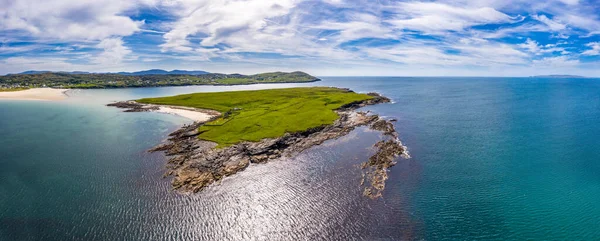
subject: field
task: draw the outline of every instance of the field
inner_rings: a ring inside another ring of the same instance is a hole
[[[272,138],[281,136],[287,133],[293,133],[324,125],[332,124],[339,116],[332,110],[339,109],[343,105],[372,98],[365,94],[360,94],[335,88],[323,87],[310,87],[308,88],[297,88],[207,93],[200,93],[158,98],[148,98],[136,100],[141,103],[182,106],[216,110],[224,114],[221,119],[203,125],[200,129],[201,133],[198,138],[215,142],[221,147],[232,145],[244,141],[258,141],[264,138]]]
[[[23,88],[19,87],[21,88],[0,88],[0,92],[10,92],[19,91],[26,90],[29,88]]]

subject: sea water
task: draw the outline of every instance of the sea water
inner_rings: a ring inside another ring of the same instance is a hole
[[[600,79],[482,78],[326,77],[320,82],[305,84],[271,84],[265,85],[172,87],[69,91],[70,99],[54,102],[28,101],[0,101],[0,240],[317,240],[321,239],[454,240],[592,240],[600,236],[600,120]],[[373,154],[372,145],[380,138],[377,133],[361,128],[340,139],[326,142],[293,158],[255,165],[197,194],[180,194],[171,190],[169,178],[163,178],[165,158],[161,153],[147,153],[148,149],[166,139],[168,134],[190,120],[171,115],[155,113],[126,113],[104,105],[113,101],[198,92],[292,87],[293,86],[330,86],[347,87],[359,92],[380,92],[394,102],[365,108],[386,117],[399,119],[395,124],[402,140],[409,148],[412,159],[400,159],[390,171],[383,199],[371,200],[362,196],[360,163]]]

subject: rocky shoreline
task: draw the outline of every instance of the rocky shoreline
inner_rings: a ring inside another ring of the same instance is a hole
[[[388,177],[386,171],[395,164],[395,160],[400,156],[408,157],[408,152],[399,139],[391,120],[385,120],[377,115],[355,110],[364,106],[390,102],[389,99],[376,93],[368,93],[375,98],[346,105],[336,111],[340,117],[331,125],[323,126],[296,133],[288,133],[278,138],[270,138],[264,139],[259,142],[244,142],[224,148],[216,148],[216,143],[199,139],[199,134],[198,128],[206,122],[196,122],[185,126],[170,134],[167,142],[149,150],[153,152],[161,151],[165,153],[168,159],[166,176],[173,176],[172,184],[174,189],[186,192],[198,192],[211,184],[245,169],[252,163],[263,163],[284,157],[291,157],[315,145],[319,145],[328,140],[335,139],[348,134],[357,127],[366,126],[382,133],[383,139],[373,146],[377,152],[360,166],[365,170],[361,183],[364,187],[363,195],[374,199],[380,197]],[[109,106],[124,108],[126,112],[134,112],[153,111],[157,106],[142,104],[132,101],[109,104]]]

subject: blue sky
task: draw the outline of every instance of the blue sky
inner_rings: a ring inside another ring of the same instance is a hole
[[[222,0],[49,0],[42,1],[24,0],[0,0],[0,74],[13,73],[32,70],[111,72],[116,71],[133,71],[151,68],[201,70],[226,73],[253,73],[279,70],[284,71],[301,70],[319,76],[369,75],[420,76],[524,76],[544,74],[574,74],[600,77],[600,2],[582,0],[514,1],[501,0],[455,1],[315,0],[266,0],[244,1]]]

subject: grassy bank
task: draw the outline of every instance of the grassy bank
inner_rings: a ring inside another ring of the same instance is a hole
[[[0,92],[9,92],[20,91],[30,89],[28,88],[0,88]]]
[[[332,124],[339,116],[332,110],[339,109],[343,105],[372,98],[368,95],[355,93],[335,88],[321,87],[311,87],[309,88],[297,88],[226,92],[189,94],[169,97],[141,99],[137,101],[143,103],[182,106],[216,110],[224,114],[222,118],[200,127],[201,134],[198,136],[202,139],[216,142],[221,146],[227,146],[244,141],[258,141],[264,138],[280,137],[287,132],[297,132],[324,125]]]

